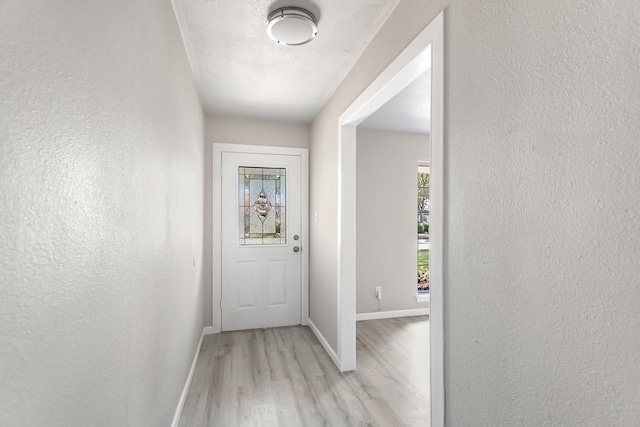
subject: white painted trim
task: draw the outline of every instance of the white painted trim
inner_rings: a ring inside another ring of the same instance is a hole
[[[209,335],[214,333],[212,327],[208,326],[203,329],[199,342],[195,352],[194,357],[191,368],[188,375],[174,415],[171,426],[173,427],[177,427],[179,423],[186,400],[193,378],[204,337],[204,336]]]
[[[336,363],[342,371],[356,369],[355,304],[356,273],[355,216],[356,212],[355,197],[356,162],[355,158],[356,126],[412,82],[415,77],[426,70],[422,61],[430,43],[432,56],[431,119],[431,155],[430,159],[431,175],[430,190],[431,200],[430,223],[431,258],[430,262],[431,278],[430,304],[431,400],[431,427],[443,427],[445,410],[444,393],[444,357],[443,280],[444,198],[444,138],[443,127],[444,107],[443,103],[444,91],[444,12],[441,12],[410,44],[362,93],[345,111],[339,118],[338,165],[338,210],[337,281],[338,334],[337,355],[340,363]]]
[[[431,391],[431,427],[444,427],[445,423],[444,345],[444,288],[445,284],[443,266],[445,226],[444,215],[444,170],[445,166],[444,153],[444,11],[428,26],[433,27],[432,38],[431,136],[430,177],[430,309],[430,355],[431,369],[430,373]]]
[[[356,321],[355,317],[356,297],[356,179],[356,125],[345,125],[340,126],[338,146],[338,219],[337,228],[338,236],[337,259],[337,326],[337,352],[340,362],[340,368],[341,372],[356,370]]]
[[[340,362],[337,355],[333,349],[329,344],[323,335],[316,326],[311,319],[308,319],[308,325],[321,344],[324,349],[341,372],[342,372]]]
[[[262,154],[299,156],[301,160],[301,225],[300,246],[302,250],[302,264],[301,269],[302,279],[301,302],[301,324],[307,325],[309,321],[309,197],[308,193],[309,183],[309,163],[308,148],[298,148],[221,143],[213,143],[212,144],[212,249],[212,331],[221,332],[221,311],[220,307],[221,287],[221,253],[220,236],[222,232],[221,217],[221,205],[222,183],[220,172],[222,152],[237,153]]]
[[[419,309],[396,310],[394,311],[384,311],[365,313],[360,313],[356,314],[356,321],[383,319],[404,317],[417,316],[429,316],[429,308],[421,308]]]
[[[302,178],[301,187],[302,191],[301,200],[302,215],[301,230],[301,246],[303,253],[301,307],[301,325],[308,325],[309,321],[309,258],[310,249],[309,238],[310,233],[309,226],[309,161],[308,150],[305,150],[305,154],[301,156],[301,168]]]

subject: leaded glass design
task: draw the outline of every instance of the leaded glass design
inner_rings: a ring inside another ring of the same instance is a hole
[[[238,195],[239,207],[238,213],[239,217],[239,245],[275,245],[286,244],[286,168],[238,167],[238,175],[239,191]]]

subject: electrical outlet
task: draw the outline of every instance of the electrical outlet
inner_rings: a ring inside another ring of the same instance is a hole
[[[378,286],[375,289],[376,294],[376,298],[379,300],[381,300],[382,299],[381,288],[382,287]]]

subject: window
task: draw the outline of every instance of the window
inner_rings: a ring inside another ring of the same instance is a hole
[[[285,231],[286,219],[286,169],[281,168],[238,167],[238,173],[239,193],[238,197],[239,205],[239,242],[240,246],[249,245],[263,245],[286,244],[286,235]]]
[[[418,294],[428,294],[430,281],[429,262],[429,252],[430,248],[429,239],[429,209],[430,205],[429,192],[430,172],[428,163],[420,163],[418,167],[418,177],[417,181],[418,185],[417,222],[418,239],[417,268],[417,284]]]

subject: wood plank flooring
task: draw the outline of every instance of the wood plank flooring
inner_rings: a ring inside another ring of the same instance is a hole
[[[180,427],[224,426],[428,426],[430,422],[429,369],[429,327],[428,316],[364,321],[357,322],[357,370],[344,374],[340,373],[309,328],[300,326],[256,330],[225,332],[205,337],[180,422]]]

